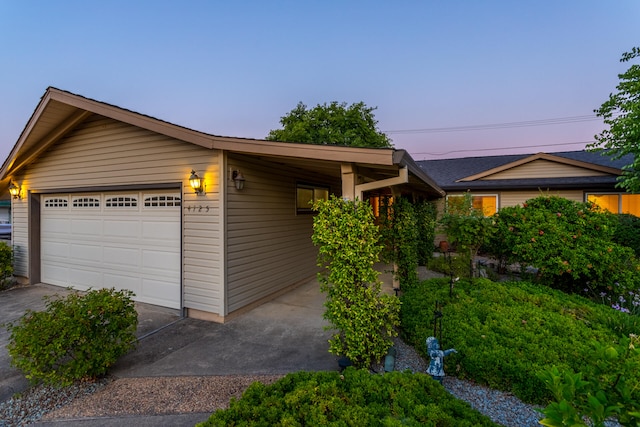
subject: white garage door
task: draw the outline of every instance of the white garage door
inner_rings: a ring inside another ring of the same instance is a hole
[[[135,300],[172,308],[180,308],[180,244],[181,228],[180,223],[181,199],[178,193],[154,191],[77,194],[51,194],[41,196],[41,281],[45,283],[85,290],[89,288],[111,288],[132,290],[135,294]]]

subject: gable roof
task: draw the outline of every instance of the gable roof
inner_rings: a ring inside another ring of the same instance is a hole
[[[583,151],[476,157],[432,160],[425,160],[417,162],[436,182],[440,187],[447,191],[524,189],[532,189],[547,188],[551,189],[564,188],[587,188],[591,189],[606,188],[613,188],[617,182],[617,178],[622,172],[622,167],[632,163],[633,157],[629,155],[616,160],[602,152]],[[575,176],[504,178],[504,173],[527,165],[531,165],[537,162],[549,162],[580,169],[586,172]],[[503,176],[499,177],[502,172]]]
[[[219,136],[197,131],[149,116],[52,87],[48,87],[0,170],[0,181],[8,186],[8,178],[33,162],[46,150],[63,137],[68,132],[91,115],[96,114],[145,129],[212,150],[222,150],[277,159],[283,162],[295,163],[299,167],[319,167],[323,172],[329,169],[340,171],[340,163],[354,163],[372,172],[368,180],[378,180],[396,176],[398,167],[406,167],[411,175],[410,184],[436,195],[444,195],[443,191],[427,173],[419,167],[407,152],[403,150],[280,142],[246,138]]]

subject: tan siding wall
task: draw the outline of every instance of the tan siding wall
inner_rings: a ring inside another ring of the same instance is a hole
[[[527,178],[547,178],[570,177],[593,176],[604,176],[608,174],[596,171],[582,168],[575,166],[558,163],[546,160],[535,160],[535,161],[482,178],[482,180],[516,179]]]
[[[27,278],[29,276],[28,247],[28,204],[23,190],[22,199],[12,201],[12,207],[11,211],[12,219],[12,243],[14,250],[14,275]]]
[[[183,306],[220,314],[223,310],[223,277],[221,265],[221,234],[219,178],[219,153],[103,117],[94,115],[41,155],[39,161],[26,169],[21,188],[45,193],[50,189],[71,189],[79,187],[98,187],[139,184],[180,184],[184,187],[182,216],[183,232]],[[207,195],[197,197],[189,188],[188,179],[192,167],[205,179]],[[17,219],[17,228],[26,228],[26,214]]]
[[[236,191],[231,180],[227,181],[227,275],[228,311],[232,312],[312,276],[319,270],[316,264],[317,249],[311,242],[313,216],[308,214],[295,215],[296,181],[317,184],[330,184],[332,192],[340,192],[340,181],[314,177],[301,170],[295,170],[272,163],[243,157],[229,157],[227,169],[240,169],[246,179],[244,191]]]
[[[539,191],[512,191],[514,192],[507,191],[501,192],[499,198],[499,203],[501,208],[503,207],[521,205],[527,200],[538,197],[542,195],[549,196],[557,196],[582,203],[584,200],[583,190],[559,190],[557,191],[547,191],[543,192]]]

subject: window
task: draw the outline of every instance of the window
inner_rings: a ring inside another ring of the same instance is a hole
[[[75,209],[76,208],[100,207],[100,199],[97,197],[75,197],[74,196],[72,205]]]
[[[167,195],[159,195],[157,196],[151,196],[145,197],[144,202],[145,207],[181,207],[181,199],[179,196]]]
[[[612,193],[603,193],[599,194],[587,194],[587,200],[608,211],[614,213],[620,213],[631,214],[640,217],[640,194]]]
[[[296,207],[297,213],[308,213],[312,212],[312,204],[319,200],[328,200],[329,194],[329,189],[330,188],[305,184],[297,184],[296,191]]]
[[[45,207],[48,208],[65,208],[68,206],[68,202],[66,198],[63,198],[58,197],[54,198],[46,198],[45,201]]]
[[[125,207],[137,207],[137,198],[133,196],[115,196],[106,199],[105,204],[106,208]]]
[[[498,202],[497,203],[498,195],[472,195],[472,204],[474,209],[482,212],[484,216],[491,216],[497,212]],[[456,206],[461,207],[464,200],[464,195],[451,195],[447,197],[447,205],[448,209],[455,209]]]

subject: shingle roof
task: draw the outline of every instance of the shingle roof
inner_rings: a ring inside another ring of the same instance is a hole
[[[577,177],[483,180],[456,182],[460,179],[474,175],[527,158],[536,154],[521,154],[517,155],[510,155],[475,157],[416,161],[420,167],[442,188],[447,191],[473,190],[488,189],[496,190],[509,189],[567,188],[588,188],[592,189],[605,188],[613,188],[616,182],[616,176],[599,176]],[[629,155],[617,160],[601,152],[579,151],[547,153],[552,156],[562,157],[566,159],[619,169],[633,162],[633,156]]]

